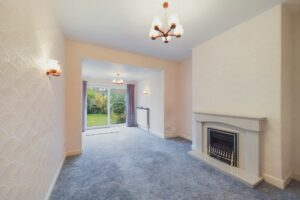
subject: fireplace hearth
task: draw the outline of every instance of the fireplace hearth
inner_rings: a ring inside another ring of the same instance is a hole
[[[238,138],[237,133],[230,132],[216,129],[208,128],[207,131],[207,141],[208,155],[230,165],[234,167],[238,167]]]

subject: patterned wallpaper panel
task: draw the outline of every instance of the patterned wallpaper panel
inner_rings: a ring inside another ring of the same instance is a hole
[[[51,0],[10,0],[8,1],[0,0],[0,200],[40,200],[45,199],[53,181],[64,159],[64,77],[49,77],[45,75],[45,66],[40,62],[48,58],[57,59],[63,67],[64,53],[64,39],[57,25],[53,14],[51,10]]]

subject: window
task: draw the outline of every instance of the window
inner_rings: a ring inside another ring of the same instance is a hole
[[[118,125],[126,123],[126,89],[122,88],[113,88],[97,86],[88,86],[87,90],[86,123],[86,128],[89,129],[104,127],[109,127],[113,125]]]

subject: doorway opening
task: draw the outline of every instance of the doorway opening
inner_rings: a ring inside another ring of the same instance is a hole
[[[122,128],[126,126],[131,127],[138,127],[142,128],[144,124],[138,122],[143,122],[143,116],[137,114],[137,107],[149,108],[151,111],[147,118],[149,131],[162,134],[164,131],[164,89],[164,71],[159,69],[152,69],[127,65],[108,62],[89,59],[84,59],[81,64],[82,66],[82,110],[81,114],[82,124],[82,133],[84,134],[93,135],[105,132],[111,132],[110,129],[98,130],[104,128]]]

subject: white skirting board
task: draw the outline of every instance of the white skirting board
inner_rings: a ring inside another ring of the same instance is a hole
[[[285,189],[288,184],[289,184],[293,177],[293,174],[290,174],[287,178],[283,180],[279,178],[266,174],[263,174],[264,181],[281,189]]]
[[[141,125],[137,124],[137,127],[147,132],[150,132],[150,130],[148,130],[148,128]]]
[[[138,123],[138,128],[139,128],[150,133],[162,138],[164,138],[164,134],[162,133],[157,132],[151,129],[147,130],[149,129],[145,127],[146,126],[140,125]]]
[[[192,137],[188,135],[180,133],[179,132],[178,136],[190,141],[192,141]]]
[[[51,184],[47,194],[46,195],[45,200],[48,200],[50,197],[53,190],[58,177],[62,168],[66,157],[79,155],[82,154],[82,149],[78,150],[76,150],[67,152],[66,151],[65,156],[61,164],[60,165],[59,169],[57,171]]]
[[[151,129],[148,130],[146,127],[138,125],[138,129],[139,128],[150,133],[159,137],[163,139],[167,139],[176,137],[179,135],[175,134],[169,134],[171,133],[167,134],[161,133]]]
[[[171,133],[167,134],[166,135],[165,133],[164,138],[167,139],[178,137],[178,135],[174,133],[169,134]]]
[[[164,138],[164,133],[162,133],[155,131],[151,129],[149,129],[149,132],[153,134],[162,138]]]
[[[69,151],[66,153],[66,157],[72,156],[76,156],[82,154],[83,150],[82,152],[82,149],[80,149],[76,150]]]
[[[137,127],[142,129],[146,131],[150,131],[150,129],[148,129],[148,127],[141,124],[137,124]]]
[[[65,159],[66,158],[64,158],[54,177],[54,179],[53,179],[47,194],[46,195],[45,200],[49,200],[52,192],[53,190],[59,175],[64,163]]]
[[[160,133],[151,129],[148,130],[147,128],[141,125],[138,125],[138,128],[140,128],[153,134],[160,137],[161,138],[166,139],[178,137],[181,137],[189,141],[193,141],[192,140],[191,136],[186,135],[184,134],[176,133],[172,133],[166,134]]]

